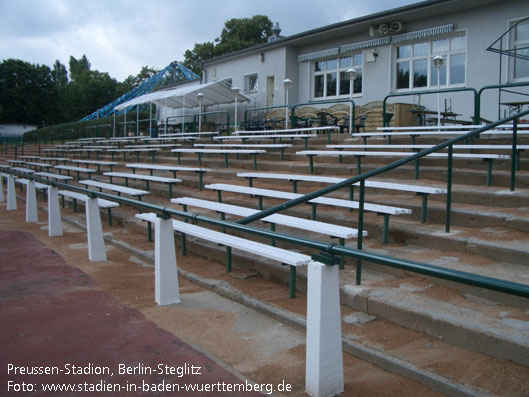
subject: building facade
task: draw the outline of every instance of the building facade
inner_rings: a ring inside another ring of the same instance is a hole
[[[529,82],[529,56],[529,49],[529,2],[521,0],[430,0],[315,29],[209,60],[203,63],[202,82],[225,81],[253,99],[247,108],[284,105],[287,94],[283,81],[290,78],[292,85],[288,92],[288,104],[315,102],[349,98],[351,86],[349,79],[353,68],[352,97],[356,105],[364,105],[374,101],[381,101],[389,94],[408,94],[387,101],[419,104],[430,109],[437,109],[437,95],[424,93],[439,88],[481,88],[488,85]],[[481,116],[491,121],[505,115],[513,108],[499,103],[529,101],[529,88],[516,87],[499,94],[497,89],[484,91]],[[462,119],[469,120],[473,113],[473,93],[468,91],[442,94],[443,107],[451,108]],[[503,55],[487,50],[493,43],[503,51]],[[435,67],[433,59],[442,56],[443,66]],[[504,55],[508,49],[519,57]]]

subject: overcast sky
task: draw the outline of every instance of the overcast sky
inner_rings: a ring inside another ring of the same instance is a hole
[[[52,66],[57,59],[67,67],[70,55],[80,59],[84,53],[91,63],[92,69],[107,72],[120,82],[130,75],[135,75],[146,65],[160,69],[175,61],[183,61],[184,50],[193,48],[194,44],[213,40],[219,36],[225,21],[231,18],[244,18],[259,14],[266,15],[274,22],[279,22],[282,29],[281,35],[286,36],[349,19],[417,2],[416,0],[202,0],[0,0],[0,60],[12,58]]]

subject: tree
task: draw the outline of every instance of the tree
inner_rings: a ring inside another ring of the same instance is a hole
[[[215,39],[215,43],[211,42],[198,43],[194,45],[193,50],[186,50],[184,54],[184,60],[183,64],[197,74],[201,74],[200,64],[201,62],[214,57],[226,54],[258,44],[265,43],[268,37],[272,34],[271,30],[273,25],[272,21],[266,16],[262,15],[256,15],[251,18],[234,18],[226,21],[220,36]]]
[[[69,63],[70,79],[75,80],[80,77],[84,73],[90,71],[91,66],[85,54],[78,61],[74,56],[70,56]]]
[[[52,78],[55,83],[58,87],[64,88],[67,86],[68,82],[68,72],[65,65],[61,64],[59,60],[56,60],[55,64],[53,65],[52,74]]]
[[[52,77],[52,73],[49,67],[44,65],[35,65],[19,60],[10,59],[3,61],[0,65],[0,105],[3,110],[0,121],[4,122],[40,124],[44,121],[48,124],[56,121],[57,113],[58,93]]]
[[[272,34],[271,30],[273,25],[272,21],[266,16],[262,15],[256,15],[251,18],[231,19],[226,22],[216,46],[216,55],[220,55],[229,53],[258,44],[265,43],[268,37]]]

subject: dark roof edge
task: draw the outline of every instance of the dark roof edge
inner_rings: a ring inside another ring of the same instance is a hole
[[[265,48],[272,48],[298,39],[325,32],[330,30],[342,28],[354,24],[366,22],[370,20],[374,20],[379,18],[388,17],[394,14],[413,11],[423,8],[434,6],[444,3],[462,1],[460,0],[427,0],[371,14],[328,25],[303,32],[285,37],[270,43],[265,43],[239,50],[234,52],[209,59],[200,63],[203,65],[236,56],[246,53],[258,51]]]

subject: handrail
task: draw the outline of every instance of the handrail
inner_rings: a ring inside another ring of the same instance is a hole
[[[477,93],[476,89],[469,87],[463,87],[459,88],[450,88],[438,90],[415,91],[411,92],[397,93],[390,94],[385,97],[383,101],[383,119],[384,127],[388,127],[389,123],[387,120],[387,116],[386,107],[387,99],[391,97],[406,96],[417,95],[434,94],[450,92],[457,92],[470,91],[474,93],[474,124],[479,124],[479,109],[477,97]]]
[[[246,126],[247,120],[247,116],[248,112],[264,110],[272,109],[289,108],[290,112],[291,115],[292,113],[292,106],[291,106],[287,104],[283,105],[280,105],[270,106],[255,108],[247,109],[244,114],[244,122]]]
[[[9,169],[5,172],[17,175],[49,185],[83,193],[92,198],[97,197],[130,205],[136,207],[152,211],[163,217],[177,216],[196,221],[200,221],[205,223],[271,239],[278,240],[325,252],[332,255],[343,255],[358,259],[417,273],[487,289],[522,297],[529,298],[529,285],[522,284],[441,267],[433,265],[362,251],[341,245],[324,243],[301,237],[297,237],[282,233],[271,231],[237,223],[190,213],[169,208],[147,202],[114,195],[45,179],[35,175],[26,175],[20,172]]]
[[[529,86],[529,82],[525,81],[526,82],[518,82],[502,84],[484,86],[478,91],[477,98],[477,111],[478,121],[481,114],[481,96],[483,92],[483,91],[491,89],[499,89],[515,87],[525,86]]]
[[[226,114],[226,120],[227,134],[229,134],[229,121],[230,123],[229,111],[227,110],[219,110],[217,111],[201,112],[193,114],[193,129],[195,129],[196,124],[196,120],[197,116],[201,115],[216,114]]]
[[[352,115],[351,120],[354,121],[356,117],[355,116],[356,111],[355,107],[355,103],[354,100],[350,99],[328,99],[330,100],[325,100],[309,102],[305,103],[299,103],[292,106],[291,128],[295,128],[295,111],[296,107],[303,106],[315,105],[333,103],[342,103],[346,102],[351,104],[351,109]],[[353,131],[349,131],[350,134]]]
[[[241,219],[235,222],[242,224],[247,224],[261,219],[268,216],[311,200],[330,193],[345,187],[351,186],[355,183],[391,170],[398,167],[420,159],[425,156],[470,138],[505,123],[512,121],[529,114],[529,110],[514,115],[469,132],[427,149],[391,163],[387,165],[361,174],[344,180],[340,182],[318,190],[300,197],[283,203]],[[516,136],[516,127],[512,136]],[[513,150],[516,149],[515,139]],[[448,160],[451,161],[451,155]]]
[[[165,133],[167,133],[168,122],[170,118],[171,119],[183,118],[185,119],[187,117],[191,117],[194,115],[190,114],[183,114],[185,115],[181,115],[169,116],[167,117],[165,123]],[[182,132],[184,132],[183,130]]]

